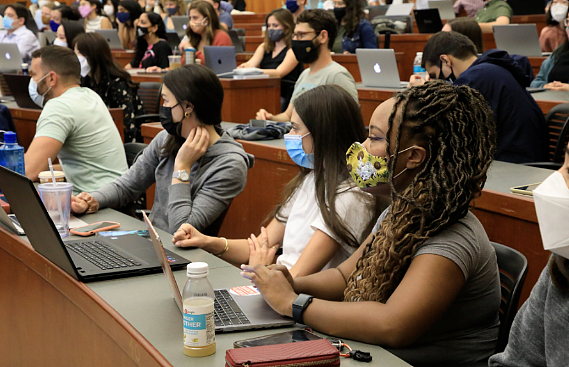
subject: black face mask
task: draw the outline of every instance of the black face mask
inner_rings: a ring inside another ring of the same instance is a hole
[[[314,62],[318,59],[318,48],[322,45],[315,46],[314,41],[316,37],[311,40],[293,40],[291,47],[296,58],[300,62],[306,64],[310,64]]]
[[[142,37],[146,36],[149,32],[148,28],[144,28],[144,27],[137,26],[137,37]]]
[[[160,115],[160,120],[161,124],[166,131],[171,135],[176,136],[180,136],[179,126],[181,121],[173,122],[172,109],[176,107],[180,104],[179,103],[172,107],[160,106],[159,117]]]
[[[440,60],[440,70],[439,74],[438,79],[443,80],[445,80],[450,83],[453,84],[456,79],[456,77],[451,66],[450,70],[451,68],[451,72],[449,76],[445,78],[443,72],[442,68],[443,64],[442,60]]]
[[[344,7],[340,8],[334,8],[334,15],[338,23],[341,23],[341,21],[346,14],[346,8]]]

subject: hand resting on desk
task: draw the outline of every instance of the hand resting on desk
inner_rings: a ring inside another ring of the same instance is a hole
[[[569,84],[560,82],[559,81],[555,81],[551,83],[549,83],[544,85],[543,88],[546,89],[558,91],[569,91]]]
[[[89,214],[97,212],[99,208],[99,204],[96,199],[95,199],[89,194],[85,192],[82,192],[76,196],[71,196],[71,209],[73,213],[80,214],[84,213]]]

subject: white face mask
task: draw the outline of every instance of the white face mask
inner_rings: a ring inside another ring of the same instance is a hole
[[[38,106],[43,108],[45,95],[50,91],[51,87],[48,88],[46,92],[41,95],[38,94],[37,87],[38,83],[45,79],[49,74],[47,74],[43,77],[37,82],[34,81],[33,78],[30,78],[29,86],[28,88],[30,97],[34,102]]]
[[[557,22],[562,24],[567,15],[569,7],[568,5],[560,4],[555,4],[551,6],[550,10],[552,18]]]
[[[58,38],[56,38],[53,43],[53,45],[58,46],[64,47],[67,48],[68,46],[67,42],[64,41]]]
[[[81,75],[82,77],[86,77],[89,74],[90,70],[90,66],[87,59],[82,55],[78,55],[78,57],[81,67]]]
[[[566,225],[566,219],[569,215],[569,190],[563,176],[560,172],[557,171],[552,174],[540,185],[533,192],[534,201],[544,248],[565,258],[569,259],[569,226]]]
[[[104,5],[104,11],[107,16],[112,16],[114,13],[114,9],[112,5]]]

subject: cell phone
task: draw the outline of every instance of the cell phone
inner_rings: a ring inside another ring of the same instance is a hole
[[[103,222],[99,222],[85,226],[79,227],[74,228],[70,230],[70,233],[81,236],[89,236],[93,235],[98,232],[103,231],[107,231],[116,228],[120,227],[120,224],[116,222],[104,221]]]
[[[512,193],[514,193],[529,196],[533,196],[533,190],[537,188],[541,183],[540,181],[540,183],[536,183],[532,184],[513,187],[510,189]]]
[[[249,126],[250,124],[250,127],[264,128],[269,124],[272,122],[265,120],[250,119]]]
[[[304,329],[295,330],[279,333],[248,339],[236,341],[234,343],[234,348],[241,348],[258,346],[280,344],[284,344],[288,343],[306,341],[322,339],[321,337],[308,331]]]

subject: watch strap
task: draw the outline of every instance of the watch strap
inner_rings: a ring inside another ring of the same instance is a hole
[[[302,315],[308,306],[309,306],[313,299],[313,296],[301,293],[295,300],[292,305],[292,316],[296,323],[304,324]]]

